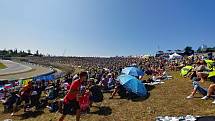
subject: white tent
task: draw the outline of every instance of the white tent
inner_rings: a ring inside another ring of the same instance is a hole
[[[150,58],[152,56],[150,55],[142,55],[141,58]]]
[[[182,56],[176,53],[175,53],[171,55],[169,55],[169,59],[177,59],[182,58]]]

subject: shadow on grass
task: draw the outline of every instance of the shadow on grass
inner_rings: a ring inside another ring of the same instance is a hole
[[[100,115],[107,116],[112,114],[112,109],[111,108],[106,106],[101,106],[103,107],[98,107],[99,110],[98,110],[94,112],[90,112],[90,114],[96,114]]]
[[[147,100],[150,96],[150,92],[147,92],[147,96],[143,97],[140,97],[136,95],[130,94],[126,94],[128,95],[118,98],[112,98],[115,100],[119,100],[123,99],[130,100],[134,102],[142,101]]]
[[[23,114],[22,114],[18,116],[22,118],[19,120],[24,120],[30,118],[36,118],[38,116],[43,114],[45,112],[43,111],[36,111],[32,112],[34,111],[31,111],[27,112]]]
[[[192,97],[196,99],[204,97],[205,96],[194,96],[196,97]]]
[[[136,102],[147,100],[150,96],[150,93],[148,92],[147,96],[143,97],[140,97],[131,99],[131,101]]]
[[[4,108],[2,113],[7,114],[8,113],[12,113],[13,111],[13,106],[8,109],[5,107],[5,106],[4,104]],[[23,106],[25,105],[20,105],[19,108],[16,109],[16,112],[18,112],[25,107]]]
[[[154,89],[156,87],[153,85],[145,85],[145,86],[148,92],[149,91],[150,91]]]

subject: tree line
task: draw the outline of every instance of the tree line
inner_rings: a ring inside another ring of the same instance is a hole
[[[45,55],[42,54],[38,52],[40,51],[36,50],[35,53],[31,53],[33,52],[30,50],[25,51],[23,50],[18,51],[17,49],[12,50],[12,49],[7,50],[5,49],[1,50],[0,51],[0,57],[23,57],[32,56],[36,56],[41,57]]]

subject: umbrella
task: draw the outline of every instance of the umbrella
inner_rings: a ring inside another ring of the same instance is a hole
[[[213,77],[215,76],[215,71],[211,71],[213,72],[209,72],[208,78]]]
[[[185,76],[189,73],[192,68],[192,66],[186,66],[182,68],[181,71],[181,75],[184,76]]]
[[[211,60],[206,60],[204,61],[208,64],[212,64],[215,63],[215,61]]]
[[[208,68],[213,69],[215,69],[214,66],[215,68],[215,61],[211,60],[205,60],[205,61],[207,64]]]
[[[139,76],[143,76],[144,74],[144,73],[141,69],[134,67],[127,67],[123,69],[122,68],[122,73],[125,74],[137,77]]]
[[[127,90],[132,92],[138,95],[139,96],[145,96],[147,95],[147,91],[144,84],[142,83],[141,82],[141,81],[134,77],[129,75],[121,75],[118,77],[118,81],[119,79],[121,86],[122,84],[124,88],[125,87]]]

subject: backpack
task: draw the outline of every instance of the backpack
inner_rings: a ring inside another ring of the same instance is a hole
[[[95,85],[93,86],[92,86],[90,90],[92,94],[91,100],[94,102],[102,102],[103,100],[103,94],[99,86]]]

